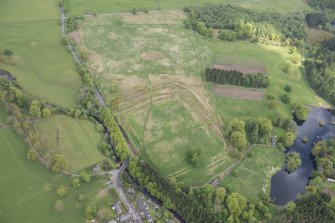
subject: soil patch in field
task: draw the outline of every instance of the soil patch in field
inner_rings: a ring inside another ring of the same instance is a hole
[[[154,60],[154,61],[162,59],[161,55],[157,52],[144,52],[140,54],[140,58],[146,60]]]
[[[227,86],[217,85],[213,85],[213,91],[216,95],[226,97],[228,98],[239,99],[258,100],[262,100],[264,96],[264,91],[259,89],[254,89],[238,87]]]
[[[265,69],[264,65],[258,66],[245,66],[234,64],[214,64],[213,63],[212,68],[224,70],[229,71],[238,71],[244,74],[248,74],[263,73],[263,74],[266,73],[266,69]]]
[[[71,41],[75,43],[79,43],[81,39],[80,34],[78,31],[74,31],[68,34]]]
[[[180,24],[186,17],[185,13],[182,12],[184,11],[178,10],[170,10],[168,11],[160,11],[156,12],[152,11],[148,13],[142,13],[140,12],[135,15],[131,14],[132,13],[126,14],[119,15],[123,22],[127,23],[128,24]]]

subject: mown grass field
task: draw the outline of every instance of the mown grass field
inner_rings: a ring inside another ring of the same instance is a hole
[[[85,222],[84,209],[89,205],[95,206],[99,208],[105,205],[107,201],[112,199],[109,194],[101,192],[105,187],[104,181],[96,181],[89,184],[81,183],[81,188],[78,190],[72,190],[71,179],[68,177],[54,174],[37,161],[28,161],[26,157],[27,148],[25,144],[21,139],[9,126],[5,128],[0,128],[0,167],[1,171],[0,176],[0,222],[12,223],[23,222],[31,223],[44,222],[52,223],[67,222]],[[54,209],[54,202],[59,199],[63,200],[64,204],[64,210],[58,214]],[[56,194],[56,190],[61,185],[65,185],[69,192],[62,198]],[[85,194],[87,199],[80,202],[78,199],[79,194]],[[4,122],[5,115],[0,111],[0,122]]]
[[[243,7],[260,10],[261,11],[274,11],[282,13],[297,13],[298,11],[294,1],[288,0],[276,1],[278,0],[261,0],[257,1],[253,0],[111,0],[107,1],[103,0],[97,0],[93,1],[87,0],[69,0],[69,10],[68,14],[71,16],[77,15],[90,14],[95,11],[98,13],[106,13],[129,12],[134,8],[138,10],[142,10],[147,7],[149,10],[166,9],[182,9],[187,6],[198,5],[209,3],[237,4]],[[303,11],[308,11],[312,10],[304,1],[298,0],[297,2]]]
[[[82,84],[80,76],[76,71],[76,67],[71,56],[64,46],[60,43],[61,37],[59,21],[60,21],[58,2],[53,0],[42,0],[24,1],[15,0],[11,1],[0,1],[0,48],[1,54],[4,49],[10,49],[14,54],[13,59],[11,63],[0,63],[0,68],[11,72],[17,77],[18,82],[25,92],[33,96],[49,102],[55,104],[66,107],[75,107],[77,102],[77,95]]]
[[[95,130],[95,126],[92,122],[85,120],[76,120],[76,119],[61,115],[54,115],[46,119],[41,120],[36,126],[36,131],[41,142],[41,146],[46,149],[41,153],[53,154],[60,153],[64,155],[66,160],[67,169],[75,172],[106,159],[98,150],[98,146],[102,136]]]
[[[279,149],[270,147],[254,147],[251,152],[253,158],[246,157],[244,161],[236,167],[236,177],[233,173],[226,177],[222,183],[222,185],[227,187],[229,185],[233,192],[237,192],[247,197],[249,201],[255,202],[259,201],[259,196],[263,193],[269,194],[270,190],[271,177],[281,168],[284,162],[284,155]]]

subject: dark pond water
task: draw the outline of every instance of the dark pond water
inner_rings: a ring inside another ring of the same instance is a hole
[[[298,194],[303,194],[311,173],[315,168],[315,164],[314,159],[311,153],[315,143],[321,140],[326,140],[335,136],[335,126],[331,124],[332,119],[335,119],[334,112],[333,114],[325,108],[313,108],[310,113],[307,120],[302,123],[297,122],[298,137],[296,140],[294,145],[289,148],[289,150],[300,154],[302,163],[300,167],[294,172],[290,174],[283,169],[274,175],[271,180],[271,187],[270,196],[274,204],[280,205],[284,205],[287,203],[296,199]],[[305,144],[300,141],[306,135],[310,140],[310,142]],[[318,121],[324,121],[325,125],[321,128]]]

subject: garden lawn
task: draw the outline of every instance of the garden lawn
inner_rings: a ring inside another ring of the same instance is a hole
[[[36,130],[41,142],[41,146],[46,149],[48,154],[62,153],[65,157],[67,169],[71,171],[78,171],[93,164],[98,163],[106,158],[99,152],[98,147],[102,136],[95,130],[95,125],[91,122],[87,120],[79,120],[62,115],[54,115],[46,119],[42,119],[36,126]]]
[[[42,0],[24,1],[15,0],[11,1],[0,1],[0,48],[1,54],[4,49],[12,50],[13,54],[11,63],[0,63],[0,68],[9,71],[17,78],[18,82],[25,92],[35,97],[54,104],[65,107],[75,107],[77,103],[77,95],[82,84],[80,76],[76,71],[76,67],[70,54],[60,42],[61,38],[60,27],[59,23],[60,19],[59,11],[57,2],[52,0]]]
[[[92,14],[93,12],[102,13],[130,12],[135,8],[139,11],[143,11],[144,7],[150,10],[165,9],[182,9],[188,6],[200,5],[208,3],[237,4],[243,7],[269,12],[290,13],[297,13],[298,11],[294,1],[288,0],[276,1],[278,0],[262,0],[258,1],[250,0],[185,0],[107,0],[96,0],[92,1],[88,0],[69,0],[69,10],[68,14],[71,16],[87,14]],[[300,6],[303,11],[308,11],[312,10],[305,2],[301,0],[297,0]]]
[[[110,198],[110,194],[102,194],[101,190],[105,189],[105,185],[103,181],[96,181],[89,184],[82,183],[79,190],[72,189],[71,180],[69,177],[54,174],[44,166],[37,161],[28,161],[26,157],[27,147],[21,139],[9,126],[5,128],[0,128],[0,188],[0,222],[13,223],[23,222],[28,223],[38,223],[81,222],[85,222],[84,209],[89,205],[96,206],[98,209],[107,203]],[[54,202],[59,199],[63,200],[65,209],[60,213],[57,213],[54,209]],[[69,192],[62,198],[56,195],[56,190],[61,185],[65,185]],[[85,194],[87,199],[80,202],[78,199],[79,194]],[[4,113],[0,112],[0,121],[4,120]]]
[[[254,147],[251,152],[252,157],[246,157],[236,168],[230,175],[226,177],[222,183],[223,186],[231,188],[232,192],[237,192],[241,194],[251,201],[256,202],[260,200],[259,196],[263,193],[269,194],[270,190],[271,177],[281,168],[284,162],[284,155],[279,149],[271,147]],[[236,176],[235,177],[234,172],[236,172]]]
[[[209,132],[202,124],[193,119],[189,112],[182,104],[177,101],[170,101],[157,105],[153,105],[151,108],[144,135],[141,158],[145,160],[164,176],[170,178],[174,178],[178,181],[182,181],[188,185],[193,186],[200,186],[205,184],[215,175],[221,172],[229,166],[234,161],[228,155],[227,149],[217,137]],[[203,150],[198,167],[193,167],[186,159],[186,155],[191,149],[202,148]]]

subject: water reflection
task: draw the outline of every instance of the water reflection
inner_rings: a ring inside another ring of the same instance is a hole
[[[315,143],[321,140],[329,139],[335,136],[335,126],[331,124],[332,121],[335,117],[331,112],[323,108],[313,108],[310,113],[307,120],[305,122],[297,123],[298,137],[295,142],[294,145],[289,148],[289,151],[300,153],[302,163],[300,167],[294,172],[290,174],[283,169],[274,175],[271,180],[271,187],[270,196],[274,203],[280,205],[284,205],[288,202],[296,199],[298,194],[301,194],[305,192],[305,188],[308,183],[308,179],[315,167],[314,159],[311,153]],[[310,142],[305,144],[300,141],[306,135],[310,140]],[[323,127],[320,126],[320,122],[326,123]]]

